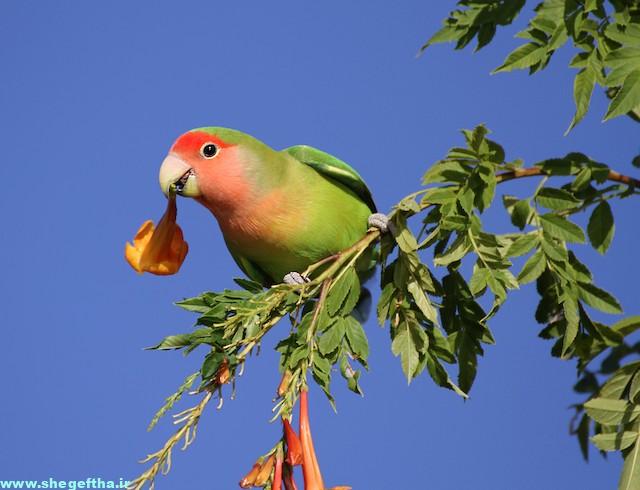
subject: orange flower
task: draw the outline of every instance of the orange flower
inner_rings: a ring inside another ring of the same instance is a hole
[[[239,483],[240,488],[249,488],[253,487],[259,472],[261,468],[261,459],[254,464],[252,468]]]
[[[149,220],[143,223],[133,240],[133,244],[126,243],[125,252],[125,257],[129,264],[139,273],[147,272],[158,275],[168,275],[175,274],[183,263],[188,251],[188,244],[184,240],[182,231],[176,222],[177,210],[175,195],[170,194],[168,199],[167,208],[156,229],[153,222]]]
[[[283,466],[283,481],[285,490],[298,490],[298,489],[293,476],[293,468],[290,464],[286,463]]]
[[[308,393],[306,389],[303,389],[300,394],[300,421],[299,429],[302,452],[302,461],[304,484],[305,490],[325,490],[323,481],[313,444],[310,428],[308,409]]]
[[[275,459],[273,453],[262,465],[258,474],[256,477],[254,484],[255,487],[262,487],[266,485],[270,480],[271,473],[274,467]]]
[[[283,460],[283,456],[281,448],[278,448],[275,463],[274,478],[273,476],[272,489],[270,490],[282,490],[282,480]]]
[[[293,429],[289,421],[285,419],[282,419],[287,451],[286,462],[292,466],[301,465],[303,461],[301,442],[298,436]]]

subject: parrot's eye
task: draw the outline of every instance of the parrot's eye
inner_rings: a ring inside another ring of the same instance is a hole
[[[218,152],[218,149],[216,145],[212,143],[205,143],[201,148],[200,153],[204,158],[209,159],[215,157]]]

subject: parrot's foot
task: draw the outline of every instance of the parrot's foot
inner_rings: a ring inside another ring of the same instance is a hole
[[[389,231],[390,225],[390,221],[388,217],[384,214],[380,213],[375,213],[370,215],[368,219],[368,226],[373,227],[379,229],[381,233],[385,233]]]
[[[297,272],[290,272],[285,275],[283,279],[283,283],[290,285],[301,285],[305,284],[310,281],[308,278]]]

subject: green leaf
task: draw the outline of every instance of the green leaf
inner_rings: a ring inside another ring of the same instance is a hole
[[[583,404],[588,415],[597,422],[604,425],[614,426],[623,423],[627,423],[632,421],[640,415],[640,406],[634,405],[619,399],[594,398]]]
[[[590,283],[578,283],[578,290],[580,298],[581,299],[590,306],[603,312],[614,314],[619,314],[623,312],[620,304],[612,295]]]
[[[438,266],[442,266],[450,264],[453,262],[460,260],[471,250],[472,246],[467,236],[468,235],[459,235],[451,245],[443,254],[439,255],[434,258],[434,264]]]
[[[246,290],[253,293],[259,293],[264,290],[263,286],[259,283],[255,281],[243,278],[234,278],[233,280],[240,286]]]
[[[510,71],[516,69],[521,69],[528,68],[538,63],[543,60],[547,53],[546,47],[533,43],[527,43],[517,48],[508,55],[502,65],[495,69],[492,73],[497,73]]]
[[[405,220],[397,220],[395,229],[394,230],[394,237],[400,249],[408,253],[414,252],[418,247],[417,241],[415,237],[407,225]]]
[[[541,205],[549,209],[562,211],[563,210],[572,209],[578,207],[581,202],[577,199],[567,190],[545,187],[538,192],[535,200]]]
[[[479,267],[477,263],[474,267],[473,273],[468,285],[471,292],[474,296],[481,292],[486,288],[488,280],[491,274],[491,273],[487,268],[483,267]]]
[[[356,272],[353,268],[348,268],[342,276],[332,287],[326,299],[326,308],[330,316],[334,316],[340,311],[350,312],[357,302],[360,292],[360,282]]]
[[[634,332],[640,328],[640,316],[633,316],[621,320],[614,324],[611,328],[624,336],[626,336]]]
[[[635,490],[640,488],[640,444],[636,443],[631,447],[623,452],[624,461],[623,468],[618,488],[621,490]],[[637,423],[635,429],[638,430]]]
[[[393,283],[387,283],[383,289],[380,296],[377,307],[377,317],[379,325],[383,325],[388,317],[392,298],[396,291],[396,289]]]
[[[612,101],[605,116],[604,121],[606,121],[615,117],[628,113],[640,104],[640,69],[636,69],[626,77],[622,86]]]
[[[165,337],[160,343],[152,347],[146,348],[149,350],[167,350],[178,349],[196,344],[203,343],[210,338],[212,330],[208,328],[203,328],[190,333],[174,335]]]
[[[346,336],[350,347],[353,354],[363,361],[367,360],[369,353],[369,347],[367,337],[363,327],[356,319],[350,316],[346,318]]]
[[[205,300],[204,295],[195,297],[182,300],[175,303],[178,306],[188,311],[191,311],[199,313],[205,313],[211,309],[211,304]]]
[[[531,233],[518,236],[511,244],[508,249],[506,253],[507,257],[517,257],[526,254],[539,244],[539,237],[537,233]]]
[[[627,448],[636,442],[638,437],[638,433],[633,431],[624,431],[619,433],[604,433],[598,434],[592,437],[591,440],[601,451],[619,451]]]
[[[546,267],[546,262],[544,254],[541,250],[537,250],[526,262],[517,277],[517,281],[521,284],[525,284],[536,280],[544,271]]]
[[[435,325],[438,325],[438,314],[425,292],[416,281],[410,281],[407,286],[407,290],[413,298],[416,304],[424,316]]]
[[[522,230],[527,224],[532,212],[531,207],[527,199],[523,199],[518,201],[513,207],[511,214],[511,220],[514,225],[515,226]]]
[[[566,241],[577,243],[584,243],[585,239],[583,231],[579,226],[560,216],[552,213],[546,213],[548,214],[541,215],[540,218],[543,230],[553,237]]]
[[[562,350],[561,354],[562,358],[566,358],[566,354],[567,352],[573,344],[578,334],[579,325],[578,302],[568,297],[563,303],[563,311],[566,322],[565,332],[563,338]]]
[[[593,211],[589,220],[587,231],[591,244],[599,253],[604,254],[607,250],[612,242],[615,230],[614,220],[610,205],[606,201],[602,201]]]
[[[340,318],[321,335],[318,344],[318,348],[323,355],[331,354],[341,343],[345,335],[347,324],[347,320],[344,318]]]
[[[395,328],[394,337],[392,343],[392,351],[395,356],[400,356],[402,368],[409,384],[417,372],[420,361],[420,357],[419,353],[425,351],[428,344],[428,339],[424,331],[418,324],[412,321],[404,321]]]
[[[596,81],[596,71],[595,71],[592,63],[588,63],[576,76],[574,80],[574,86],[573,90],[574,100],[576,107],[576,112],[565,134],[568,134],[584,117],[588,110]]]

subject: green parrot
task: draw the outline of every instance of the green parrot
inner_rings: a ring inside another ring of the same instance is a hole
[[[365,235],[369,226],[375,226],[386,232],[388,220],[385,215],[378,213],[370,192],[360,175],[346,163],[320,150],[307,146],[295,146],[279,151],[240,131],[219,127],[204,127],[191,130],[178,138],[161,165],[159,179],[162,190],[167,196],[171,192],[193,198],[210,210],[218,222],[228,248],[236,263],[249,278],[266,286],[282,282],[301,283],[307,280],[300,275],[309,265],[349,247]]]

